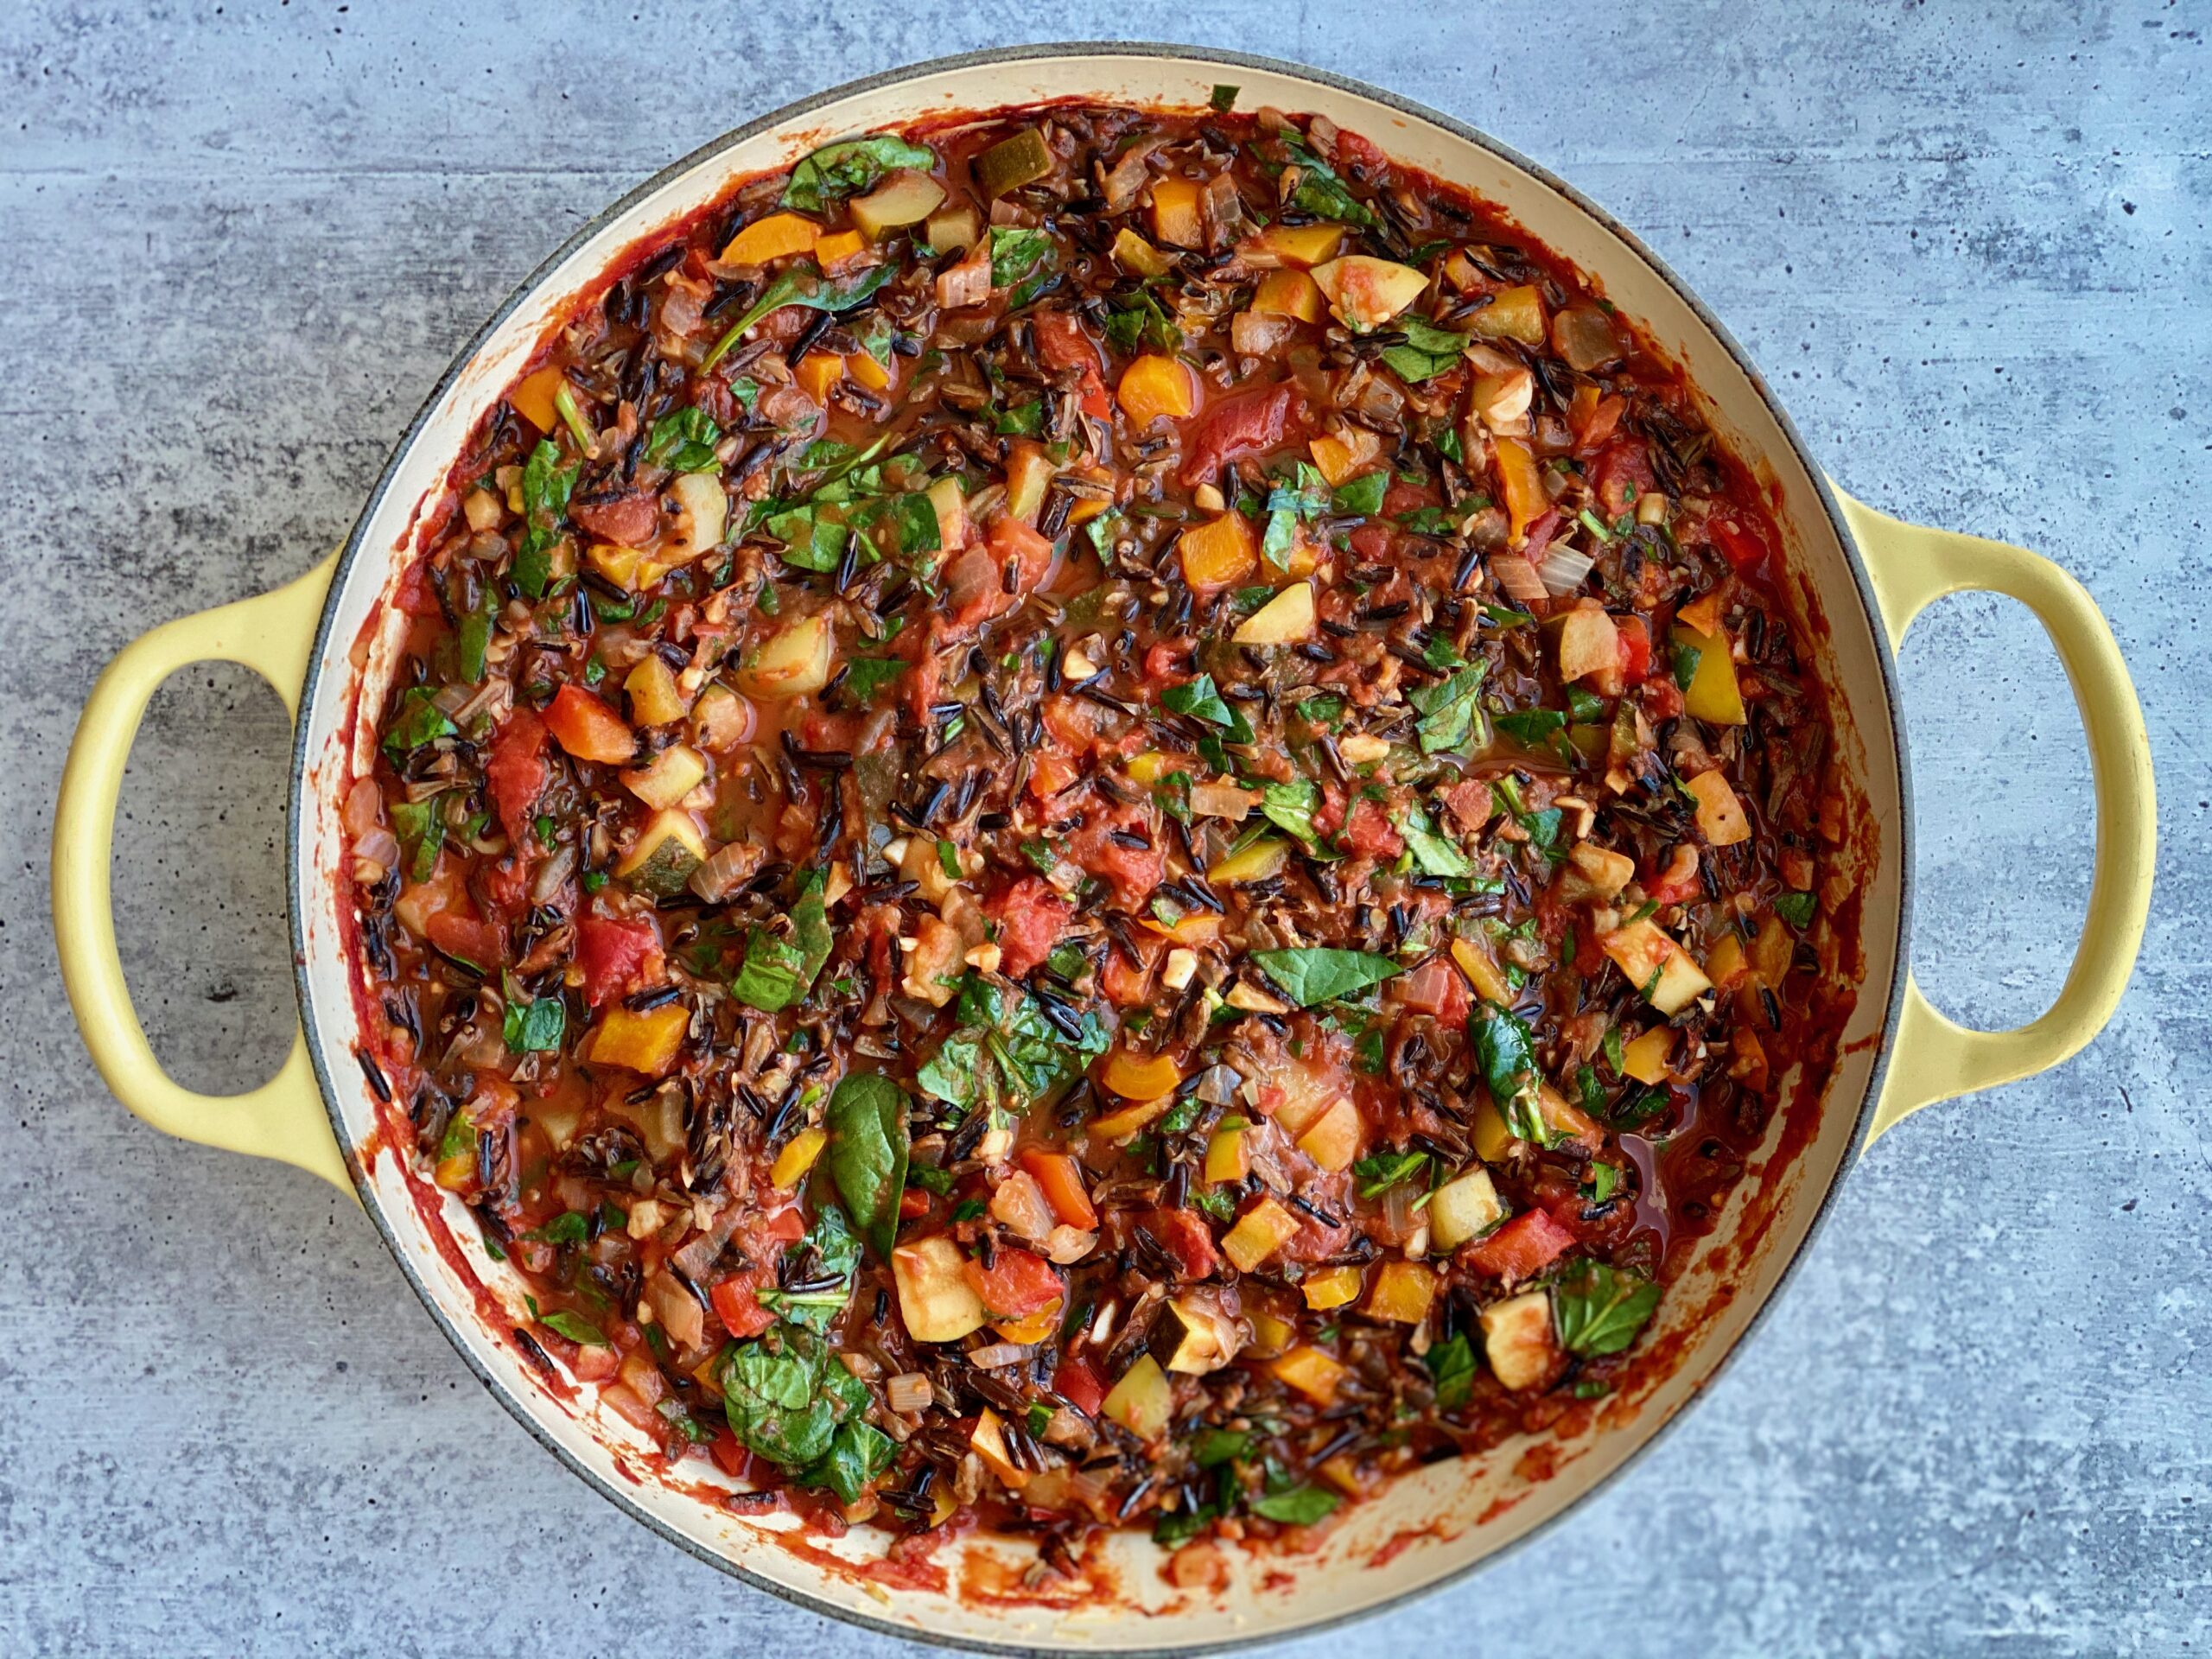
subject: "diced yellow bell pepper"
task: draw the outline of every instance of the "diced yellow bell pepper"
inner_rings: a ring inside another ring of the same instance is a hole
[[[1325,302],[1318,286],[1307,271],[1286,270],[1269,273],[1258,285],[1249,308],[1255,315],[1281,316],[1307,323],[1318,323],[1325,312]]]
[[[512,408],[542,433],[551,433],[559,418],[555,402],[556,394],[564,384],[563,372],[559,365],[549,365],[528,375],[516,385],[508,400]]]
[[[657,655],[649,655],[641,659],[624,680],[624,689],[629,696],[632,721],[639,726],[652,726],[671,723],[683,719],[688,711],[668,664]]]
[[[976,1427],[971,1432],[970,1445],[982,1461],[1008,1487],[1017,1489],[1027,1484],[1031,1476],[1014,1462],[1005,1440],[1002,1421],[993,1408],[985,1406],[980,1413]]]
[[[1347,1305],[1357,1299],[1362,1288],[1362,1271],[1357,1266],[1346,1264],[1326,1268],[1307,1274],[1300,1287],[1310,1310],[1320,1312]]]
[[[1510,338],[1529,346],[1542,346],[1549,338],[1541,296],[1535,287],[1525,285],[1503,290],[1495,296],[1491,305],[1474,311],[1466,319],[1468,327],[1477,336],[1485,338]]]
[[[1539,467],[1528,447],[1516,438],[1498,437],[1493,441],[1500,480],[1505,498],[1513,536],[1517,539],[1523,535],[1528,526],[1551,507],[1549,499],[1545,491]]]
[[[1249,1150],[1243,1128],[1223,1128],[1216,1131],[1210,1136],[1203,1168],[1204,1179],[1210,1183],[1239,1182],[1243,1180],[1249,1170]]]
[[[1695,649],[1700,656],[1690,683],[1683,691],[1686,712],[1711,724],[1745,725],[1747,720],[1728,640],[1725,634],[1706,634],[1679,626],[1673,631],[1674,642]]]
[[[845,376],[845,362],[842,357],[829,352],[811,352],[807,354],[793,372],[795,381],[804,393],[817,404],[826,405],[831,391]]]
[[[1294,1339],[1295,1329],[1291,1322],[1265,1310],[1247,1307],[1247,1316],[1253,1326],[1254,1337],[1243,1352],[1254,1358],[1271,1357],[1284,1352]]]
[[[1327,1352],[1306,1344],[1294,1348],[1268,1364],[1274,1375],[1319,1405],[1331,1405],[1343,1380],[1348,1374],[1348,1369]]]
[[[1648,1085],[1656,1085],[1667,1081],[1670,1074],[1668,1061],[1675,1035],[1670,1027],[1662,1026],[1651,1028],[1624,1045],[1622,1070],[1626,1076]]]
[[[1206,877],[1211,884],[1234,886],[1258,882],[1279,874],[1288,862],[1289,845],[1281,839],[1263,838],[1224,856],[1208,869]]]
[[[1270,226],[1257,238],[1261,248],[1287,266],[1308,269],[1333,258],[1342,245],[1346,227],[1336,223],[1319,223],[1303,226]]]
[[[891,374],[872,354],[864,351],[846,355],[844,361],[846,373],[857,384],[872,391],[880,392],[887,390],[892,383]]]
[[[1486,948],[1476,940],[1462,938],[1453,939],[1451,947],[1452,957],[1478,995],[1487,1001],[1501,1007],[1510,1007],[1514,1000],[1512,989]]]
[[[1297,1139],[1296,1146],[1322,1168],[1333,1173],[1349,1167],[1358,1155],[1363,1127],[1356,1107],[1349,1098],[1338,1098],[1314,1120]]]
[[[793,1136],[779,1153],[771,1171],[772,1185],[779,1189],[791,1191],[816,1162],[827,1143],[828,1135],[822,1128],[810,1127]]]
[[[1247,582],[1257,568],[1259,539],[1252,524],[1243,513],[1231,510],[1224,512],[1207,523],[1184,531],[1178,540],[1178,552],[1185,580],[1195,593],[1210,595]]]
[[[1089,1126],[1090,1134],[1109,1141],[1122,1141],[1133,1136],[1166,1112],[1172,1102],[1172,1097],[1163,1096],[1154,1100],[1137,1102],[1092,1120]]]
[[[1222,1251],[1240,1272],[1250,1272],[1288,1242],[1300,1230],[1300,1222],[1272,1196],[1264,1197],[1235,1223],[1222,1242]]]
[[[1436,1276],[1428,1268],[1418,1262],[1399,1260],[1385,1262],[1377,1268],[1366,1305],[1367,1312],[1374,1319],[1417,1325],[1426,1318],[1436,1294]]]
[[[1200,187],[1196,181],[1179,177],[1156,179],[1152,187],[1152,202],[1154,232],[1160,240],[1177,248],[1195,249],[1203,245],[1204,237],[1198,207]]]
[[[690,1023],[690,1010],[680,1004],[672,1004],[639,1013],[617,1005],[603,1017],[593,1038],[589,1058],[593,1065],[618,1066],[656,1078],[666,1073],[676,1059]]]

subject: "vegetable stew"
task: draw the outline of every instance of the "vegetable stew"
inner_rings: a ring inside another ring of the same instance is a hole
[[[457,1197],[529,1291],[515,1343],[546,1374],[585,1382],[670,1459],[710,1459],[746,1488],[731,1503],[922,1535],[972,1520],[1035,1535],[1046,1571],[1069,1570],[1092,1529],[1296,1541],[1407,1467],[1576,1423],[1657,1359],[1646,1325],[1780,1115],[1818,1109],[1784,1083],[1833,1058],[1848,887],[1834,868],[1847,820],[1805,632],[1780,598],[1778,540],[1756,490],[1627,319],[1483,205],[1320,119],[1240,111],[1230,87],[1197,113],[1068,105],[837,142],[632,251],[478,426],[396,592],[397,672],[344,811],[368,1038],[360,1062],[426,1184]]]

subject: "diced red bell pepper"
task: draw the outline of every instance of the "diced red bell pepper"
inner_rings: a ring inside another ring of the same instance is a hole
[[[1541,1209],[1526,1211],[1461,1252],[1463,1259],[1476,1269],[1508,1281],[1524,1280],[1539,1272],[1575,1244],[1575,1236]]]
[[[1738,575],[1751,579],[1760,579],[1770,550],[1763,531],[1756,526],[1730,518],[1711,519],[1707,526],[1713,544]]]
[[[657,966],[662,953],[661,940],[650,920],[613,920],[588,916],[578,918],[575,930],[575,960],[583,975],[586,1000],[594,1008],[627,991],[651,963]]]
[[[1078,1356],[1064,1358],[1054,1372],[1052,1388],[1071,1406],[1088,1415],[1096,1416],[1103,1405],[1107,1391],[1104,1382],[1086,1357]]]
[[[997,1250],[988,1268],[972,1258],[966,1265],[966,1275],[988,1312],[998,1319],[1020,1319],[1042,1311],[1065,1297],[1065,1287],[1056,1270],[1043,1258],[1027,1250],[1001,1248]]]
[[[931,1195],[926,1190],[919,1188],[907,1188],[901,1194],[898,1208],[899,1217],[903,1221],[919,1218],[930,1212]]]
[[[1304,400],[1295,381],[1286,381],[1215,400],[1192,422],[1186,435],[1181,481],[1189,486],[1212,480],[1225,463],[1282,446],[1304,410]]]
[[[626,765],[634,757],[636,744],[632,729],[602,701],[573,683],[563,684],[543,716],[547,728],[566,752],[579,759],[607,765]]]
[[[493,742],[486,763],[486,784],[511,846],[519,850],[537,843],[531,833],[532,810],[547,779],[548,770],[544,757],[548,732],[537,713],[525,707],[516,709],[502,724]]]
[[[776,1322],[776,1315],[760,1303],[756,1292],[766,1278],[766,1270],[757,1267],[715,1284],[709,1293],[711,1307],[733,1338],[742,1339],[760,1335]]]
[[[995,940],[1001,950],[1000,972],[1018,979],[1045,959],[1066,930],[1074,912],[1074,905],[1040,876],[1022,877],[985,899],[984,912],[999,925]]]
[[[1648,625],[1643,616],[1616,618],[1616,633],[1621,677],[1625,688],[1638,685],[1649,677],[1652,660],[1651,639]]]

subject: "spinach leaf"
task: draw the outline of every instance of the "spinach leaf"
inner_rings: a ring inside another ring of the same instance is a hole
[[[1359,1181],[1358,1195],[1363,1199],[1371,1199],[1402,1182],[1420,1176],[1429,1163],[1429,1154],[1419,1149],[1381,1153],[1355,1160],[1351,1169]]]
[[[803,1470],[827,1454],[838,1428],[841,1396],[824,1389],[830,1372],[849,1376],[834,1360],[824,1338],[802,1326],[782,1323],[759,1338],[732,1344],[721,1355],[719,1367],[725,1414],[734,1434],[747,1448],[791,1471]]]
[[[810,1252],[820,1264],[818,1274],[810,1268],[809,1279],[824,1275],[834,1277],[842,1282],[819,1289],[794,1292],[778,1287],[764,1288],[756,1293],[763,1306],[777,1310],[784,1318],[822,1332],[846,1308],[851,1294],[851,1281],[861,1257],[861,1243],[852,1232],[844,1212],[836,1203],[819,1198],[817,1217],[799,1243],[785,1252],[787,1259],[801,1258]]]
[[[606,1347],[610,1345],[606,1337],[594,1323],[569,1310],[557,1310],[543,1317],[539,1322],[566,1339],[584,1346]]]
[[[881,689],[897,681],[908,664],[901,658],[858,657],[849,659],[848,671],[837,689],[840,697],[855,709],[869,705]]]
[[[1547,740],[1565,728],[1567,717],[1559,710],[1538,709],[1494,715],[1491,718],[1493,725],[1500,733],[1525,747],[1535,748],[1543,747]]]
[[[1540,1079],[1534,1052],[1534,1036],[1529,1026],[1510,1010],[1485,1003],[1470,1016],[1470,1034],[1485,1083],[1509,1131],[1539,1146],[1548,1144],[1548,1132],[1536,1101]]]
[[[406,868],[410,879],[418,882],[429,880],[435,872],[438,855],[446,834],[442,794],[423,803],[397,802],[391,807],[396,834],[407,855]]]
[[[1287,204],[1293,210],[1334,221],[1376,229],[1381,223],[1374,211],[1352,196],[1341,178],[1303,142],[1286,133],[1280,139],[1301,172]]]
[[[1338,1495],[1316,1485],[1302,1484],[1279,1492],[1268,1493],[1254,1500],[1250,1505],[1253,1514],[1284,1524],[1311,1525],[1327,1516],[1338,1507],[1340,1501]]]
[[[1570,718],[1578,724],[1592,724],[1605,718],[1605,704],[1604,697],[1579,685],[1571,685],[1567,690]]]
[[[857,307],[872,297],[897,274],[898,265],[887,261],[832,280],[810,264],[794,266],[771,282],[755,302],[718,339],[702,360],[696,372],[704,375],[761,319],[786,304],[837,314]]]
[[[442,737],[457,735],[457,727],[435,703],[435,691],[428,686],[410,687],[404,694],[386,729],[382,746],[397,762],[414,750]]]
[[[1382,361],[1408,383],[1418,383],[1447,372],[1461,360],[1469,337],[1438,327],[1417,316],[1400,317],[1393,326],[1406,334],[1406,343],[1389,347],[1381,353]]]
[[[816,150],[798,162],[778,205],[805,213],[820,213],[836,200],[872,188],[887,171],[901,168],[933,170],[938,159],[932,151],[888,134],[832,143]]]
[[[1777,897],[1773,905],[1776,913],[1794,927],[1802,930],[1809,925],[1815,912],[1815,895],[1809,892],[1789,892]]]
[[[1338,514],[1370,517],[1381,512],[1390,480],[1389,471],[1386,468],[1366,474],[1335,489],[1332,496],[1332,509]]]
[[[1586,1356],[1609,1355],[1626,1350],[1649,1319],[1660,1301],[1660,1287],[1640,1274],[1594,1262],[1583,1264],[1554,1288],[1554,1310],[1560,1343],[1568,1351]]]
[[[1243,715],[1227,703],[1218,692],[1210,674],[1201,674],[1192,681],[1166,688],[1160,697],[1164,709],[1225,729],[1228,741],[1245,744],[1254,741],[1254,732]]]
[[[907,1101],[904,1090],[890,1079],[877,1074],[848,1075],[832,1096],[823,1119],[830,1137],[823,1157],[848,1211],[880,1256],[887,1261],[896,1239],[899,1200],[904,1189],[909,1144],[906,1122]]]
[[[565,1245],[581,1244],[588,1241],[590,1218],[580,1211],[568,1211],[544,1225],[529,1231],[523,1236],[528,1240]]]
[[[471,684],[481,683],[485,676],[488,647],[499,601],[495,588],[487,582],[477,607],[462,618],[457,633],[455,648],[459,677]]]
[[[1018,309],[1036,298],[1056,266],[1058,249],[1051,235],[1045,231],[1012,226],[993,226],[990,234],[993,287],[1011,289],[1008,298],[1009,309]]]
[[[1001,435],[1038,435],[1043,431],[1043,406],[1041,399],[1033,398],[1007,410],[992,411],[993,429]]]
[[[1471,1345],[1465,1332],[1455,1332],[1449,1338],[1433,1345],[1422,1359],[1432,1377],[1438,1409],[1445,1411],[1456,1410],[1465,1406],[1470,1398],[1477,1366]]]
[[[1424,874],[1441,878],[1465,877],[1475,874],[1475,866],[1456,842],[1433,827],[1426,809],[1417,804],[1408,806],[1399,817],[1396,823],[1417,868]]]
[[[1326,947],[1304,947],[1251,952],[1250,959],[1297,1006],[1308,1007],[1355,993],[1393,978],[1400,969],[1390,958],[1359,951]]]
[[[847,1506],[858,1503],[871,1480],[888,1468],[897,1451],[895,1443],[864,1419],[868,1400],[866,1386],[834,1363],[825,1375],[824,1390],[843,1404],[847,1413],[838,1424],[823,1456],[798,1477],[800,1485],[830,1488]]]
[[[538,442],[525,463],[520,485],[526,529],[511,574],[518,588],[532,600],[544,597],[550,576],[550,550],[558,541],[580,467],[560,467],[558,448],[550,439]]]
[[[836,572],[842,562],[852,533],[841,511],[835,505],[804,505],[772,514],[762,524],[767,533],[785,543],[781,557],[789,565],[824,574]]]
[[[1147,289],[1140,289],[1129,301],[1109,309],[1105,324],[1106,340],[1116,351],[1127,356],[1146,346],[1170,355],[1181,350],[1185,341],[1179,327]]]
[[[823,898],[825,877],[818,871],[809,874],[801,882],[799,895],[790,912],[791,932],[788,939],[758,926],[749,931],[743,965],[731,984],[732,994],[741,1001],[765,1013],[778,1013],[802,1001],[811,989],[833,945]]]
[[[1425,754],[1456,751],[1482,739],[1484,719],[1477,700],[1488,664],[1479,660],[1455,672],[1437,683],[1410,691],[1408,700],[1421,715],[1416,728],[1421,748]]]
[[[1190,1441],[1192,1459],[1198,1468],[1212,1468],[1223,1464],[1249,1457],[1255,1437],[1251,1431],[1240,1431],[1215,1427],[1204,1427],[1197,1431]]]
[[[979,1069],[985,1061],[982,1042],[977,1036],[957,1033],[947,1039],[932,1056],[916,1071],[915,1084],[925,1095],[950,1105],[964,1108],[974,1104],[979,1090]]]
[[[516,988],[511,976],[506,981],[507,999],[503,1015],[503,1033],[506,1046],[514,1053],[558,1052],[565,1031],[566,1007],[562,997],[552,996],[525,1000],[515,995]]]
[[[1232,85],[1216,85],[1211,89],[1209,105],[1217,112],[1226,113],[1234,107],[1240,88]]]
[[[643,458],[649,463],[678,472],[711,472],[719,469],[715,449],[723,435],[721,429],[702,409],[689,406],[657,418],[652,429]]]
[[[1321,791],[1312,780],[1301,778],[1285,783],[1270,783],[1264,785],[1261,806],[1264,817],[1310,847],[1315,844],[1319,836],[1313,817],[1322,803]]]
[[[1261,549],[1267,563],[1278,569],[1287,569],[1299,523],[1316,518],[1329,510],[1332,496],[1322,474],[1308,462],[1298,462],[1294,480],[1274,484],[1264,505],[1268,517]]]

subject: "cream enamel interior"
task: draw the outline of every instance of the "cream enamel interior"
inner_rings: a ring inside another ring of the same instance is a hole
[[[1557,1515],[1629,1458],[1702,1387],[1774,1288],[1847,1157],[1883,1046],[1877,1039],[1897,970],[1903,814],[1900,749],[1865,589],[1818,486],[1755,383],[1692,307],[1633,245],[1549,182],[1497,152],[1396,104],[1276,67],[1134,48],[1087,48],[931,67],[846,92],[691,159],[577,245],[503,319],[426,414],[362,523],[334,590],[301,741],[306,761],[294,851],[310,1036],[349,1159],[373,1128],[372,1103],[351,1056],[358,1030],[337,918],[338,810],[357,758],[342,750],[355,675],[348,653],[395,580],[418,505],[432,497],[470,427],[525,360],[547,323],[627,245],[715,197],[733,177],[785,163],[822,139],[944,112],[1075,96],[1162,105],[1201,106],[1217,81],[1240,86],[1240,105],[1315,111],[1499,204],[1535,238],[1573,262],[1689,372],[1732,446],[1773,488],[1794,573],[1829,625],[1825,678],[1848,709],[1841,743],[1881,832],[1865,882],[1865,982],[1818,1136],[1789,1173],[1775,1220],[1672,1376],[1620,1421],[1563,1444],[1558,1472],[1535,1481],[1516,1472],[1525,1446],[1510,1443],[1484,1459],[1433,1465],[1352,1512],[1318,1554],[1274,1562],[1229,1554],[1232,1584],[1222,1596],[1178,1592],[1162,1580],[1160,1552],[1142,1535],[1116,1535],[1099,1557],[1104,1600],[1066,1610],[996,1601],[977,1591],[976,1556],[998,1548],[988,1540],[954,1543],[937,1558],[950,1570],[950,1592],[891,1591],[779,1547],[773,1520],[741,1519],[655,1479],[627,1427],[550,1395],[507,1342],[485,1327],[387,1152],[361,1169],[366,1196],[406,1266],[480,1374],[529,1415],[540,1436],[637,1516],[761,1583],[847,1617],[966,1646],[1121,1651],[1249,1641],[1351,1616],[1437,1583],[1482,1560]],[[1669,1296],[1658,1335],[1707,1301],[1735,1228],[1724,1222],[1688,1283]],[[827,1548],[855,1563],[880,1554],[887,1536],[861,1529]],[[496,1287],[499,1270],[470,1243],[466,1257]]]

